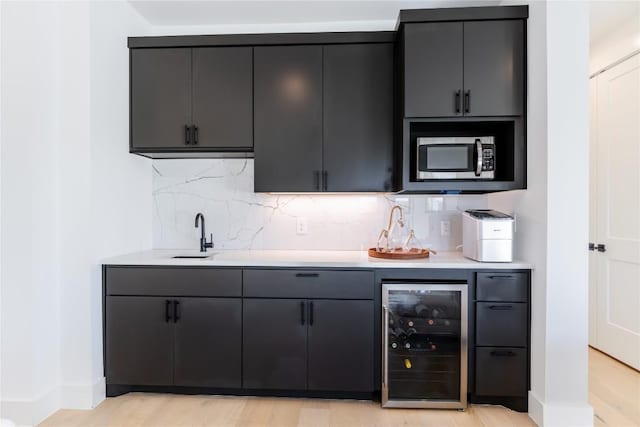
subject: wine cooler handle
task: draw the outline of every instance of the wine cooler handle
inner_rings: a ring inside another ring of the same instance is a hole
[[[383,387],[386,387],[388,383],[388,366],[387,362],[388,342],[387,344],[388,335],[389,315],[387,306],[383,305],[383,310],[384,314],[383,317],[384,321],[383,332],[383,339],[382,364],[383,370],[382,377]]]

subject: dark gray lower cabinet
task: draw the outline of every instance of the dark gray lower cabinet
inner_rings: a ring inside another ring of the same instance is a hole
[[[373,338],[374,318],[372,301],[348,300],[310,300],[309,306],[308,349],[308,389],[313,390],[369,392],[373,390]]]
[[[242,304],[239,298],[179,298],[177,313],[179,317],[175,325],[175,345],[174,384],[185,386],[199,386],[225,388],[241,388],[241,340]]]
[[[174,325],[166,320],[165,316],[168,299],[160,297],[146,297],[110,296],[106,299],[106,373],[107,383],[118,384],[169,385],[173,384],[174,341],[173,334]]]
[[[307,385],[307,341],[306,304],[305,300],[285,299],[260,299],[244,298],[243,303],[243,387],[251,389],[274,389],[305,390]]]

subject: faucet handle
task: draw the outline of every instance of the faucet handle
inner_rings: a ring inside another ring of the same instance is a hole
[[[208,242],[206,242],[206,238],[204,243],[205,247],[206,248],[212,248],[214,247],[213,236],[211,232],[210,237],[210,241]]]

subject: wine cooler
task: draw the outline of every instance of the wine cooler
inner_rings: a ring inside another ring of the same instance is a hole
[[[429,283],[411,284],[383,283],[382,400],[382,407],[421,408],[447,408],[464,409],[467,405],[467,345],[468,297],[466,284]]]

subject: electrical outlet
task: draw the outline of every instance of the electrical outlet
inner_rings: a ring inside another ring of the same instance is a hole
[[[296,220],[296,234],[301,235],[307,235],[308,233],[308,222],[306,217],[297,217]]]
[[[446,220],[440,222],[440,232],[441,236],[445,237],[450,235],[450,225],[451,227],[450,221]]]

